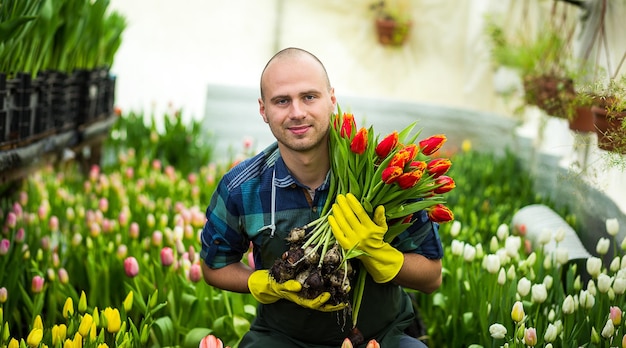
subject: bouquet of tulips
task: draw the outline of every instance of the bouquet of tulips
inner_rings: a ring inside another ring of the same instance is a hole
[[[330,133],[331,185],[329,195],[320,218],[304,226],[293,229],[287,238],[290,248],[273,266],[269,273],[279,282],[295,279],[302,283],[302,296],[309,298],[317,297],[323,292],[331,292],[330,304],[346,303],[352,311],[353,325],[355,329],[365,278],[365,269],[361,268],[357,276],[353,270],[349,260],[363,253],[356,249],[343,250],[336,241],[328,221],[337,194],[352,193],[371,216],[377,206],[384,205],[388,228],[384,240],[390,242],[411,225],[412,214],[425,209],[433,222],[445,222],[453,220],[453,213],[445,205],[443,194],[453,189],[456,185],[452,178],[445,175],[452,163],[448,158],[434,157],[446,140],[445,135],[434,135],[416,143],[419,133],[411,135],[415,122],[399,132],[395,131],[380,140],[374,132],[373,127],[357,129],[354,115],[339,111],[333,116]],[[353,290],[351,305],[348,293]]]

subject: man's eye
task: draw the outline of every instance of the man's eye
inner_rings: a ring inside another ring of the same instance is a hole
[[[286,99],[280,99],[276,101],[276,104],[281,105],[283,105],[287,103],[289,101]]]
[[[306,98],[304,99],[308,100],[312,100],[316,97],[312,95],[308,95],[304,97]]]

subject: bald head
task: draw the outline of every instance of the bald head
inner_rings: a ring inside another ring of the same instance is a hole
[[[274,62],[287,59],[294,59],[307,58],[312,59],[318,63],[320,68],[321,68],[320,72],[324,75],[324,79],[326,80],[327,89],[330,90],[331,88],[330,80],[329,80],[327,72],[323,64],[316,56],[309,52],[305,50],[298,48],[290,47],[282,50],[276,53],[268,62],[264,68],[261,75],[260,83],[260,87],[261,99],[265,101],[264,86],[264,78],[269,66],[273,64]]]

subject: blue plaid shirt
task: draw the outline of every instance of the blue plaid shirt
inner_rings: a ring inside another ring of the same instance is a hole
[[[319,217],[327,198],[330,179],[329,175],[323,184],[317,188],[313,200],[307,193],[308,188],[297,181],[290,173],[280,155],[277,144],[275,143],[257,155],[238,164],[222,177],[206,211],[207,220],[201,235],[202,246],[201,257],[211,268],[219,268],[241,261],[243,256],[248,251],[251,241],[255,246],[255,264],[257,269],[268,268],[274,260],[262,260],[260,250],[265,238],[279,237],[284,239],[292,228],[303,226]],[[426,211],[414,215],[414,224],[393,240],[392,245],[402,252],[415,252],[432,259],[439,259],[443,257],[443,251],[438,232],[438,224],[432,222],[428,219]],[[272,184],[274,180],[276,188],[275,211],[276,234],[269,233],[264,227],[271,224],[272,202]]]

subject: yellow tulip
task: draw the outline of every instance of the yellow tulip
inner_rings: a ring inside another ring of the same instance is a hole
[[[8,345],[8,348],[19,348],[19,342],[14,338],[12,338]]]
[[[114,309],[110,307],[108,307],[103,311],[103,315],[104,315],[106,319],[107,331],[111,333],[115,333],[119,331],[121,326],[121,322],[119,310],[116,308]]]
[[[83,338],[79,332],[77,332],[74,337],[73,341],[72,342],[72,347],[75,348],[82,348],[82,346]]]
[[[68,297],[65,302],[62,312],[64,318],[67,319],[71,316],[73,316],[74,312],[73,301],[71,297]]]
[[[96,347],[99,348],[109,348],[109,346],[105,343],[101,343]]]
[[[43,329],[35,328],[28,335],[26,343],[27,343],[29,347],[38,347],[39,343],[40,343],[43,337]]]
[[[90,341],[94,342],[96,340],[97,334],[97,327],[95,322],[92,322],[91,328],[89,333],[89,337]]]
[[[78,306],[78,310],[80,313],[84,313],[86,311],[87,307],[87,301],[86,296],[84,291],[82,291],[80,296]]]
[[[33,325],[33,329],[39,329],[43,330],[43,324],[42,319],[40,315],[37,315],[34,320]]]
[[[83,316],[78,329],[78,333],[84,337],[88,335],[93,323],[93,317],[89,314],[88,313]]]
[[[511,313],[511,317],[513,321],[518,322],[522,321],[525,315],[523,306],[522,302],[518,301],[516,301],[513,306]]]
[[[52,329],[52,342],[53,346],[56,346],[61,343],[66,339],[67,331],[67,327],[64,323],[59,325],[54,325]]]
[[[93,318],[94,322],[98,327],[100,324],[100,320],[98,307],[95,307],[93,311]]]
[[[123,307],[125,311],[125,312],[129,312],[132,308],[133,302],[133,291],[131,290],[126,297],[123,302]]]

